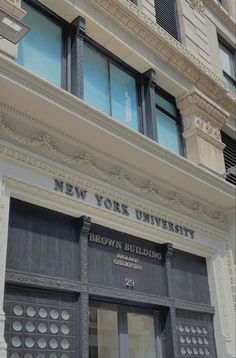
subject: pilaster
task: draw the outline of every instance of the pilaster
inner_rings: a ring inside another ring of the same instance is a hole
[[[9,210],[9,198],[6,193],[4,180],[0,173],[0,358],[7,358],[7,351],[6,353],[7,346],[4,337],[5,315],[3,308],[4,299],[5,279],[5,269],[6,263],[7,243],[8,224]]]
[[[85,19],[81,17],[77,17],[72,23],[73,27],[72,34],[72,51],[71,62],[72,60],[71,67],[71,89],[73,94],[78,97],[82,99],[84,98],[84,94],[83,65],[83,46],[85,35],[86,28]]]
[[[16,20],[20,20],[24,17],[26,13],[21,7],[21,0],[1,0],[0,3],[0,10],[4,11],[15,18]],[[18,46],[5,39],[1,39],[0,44],[0,54],[2,54],[13,60],[15,60],[17,56]]]
[[[222,142],[221,137],[221,129],[226,123],[228,116],[227,112],[217,104],[198,90],[195,88],[189,91],[185,96],[177,100],[177,104],[182,116],[184,127],[183,137],[184,137],[186,145],[187,158],[195,163],[220,175],[225,173],[223,150],[225,146]]]

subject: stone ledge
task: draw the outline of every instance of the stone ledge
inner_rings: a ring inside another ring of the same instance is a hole
[[[234,20],[233,19],[223,7],[220,3],[213,0],[201,0],[204,2],[205,6],[213,12],[228,28],[231,31],[235,34],[236,28],[236,24]]]
[[[1,0],[0,3],[0,8],[4,11],[8,13],[10,15],[14,17],[18,20],[20,20],[24,17],[26,13],[20,6],[20,1],[18,0]]]

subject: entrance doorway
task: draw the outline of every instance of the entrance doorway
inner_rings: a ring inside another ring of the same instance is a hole
[[[90,305],[89,316],[89,358],[161,358],[160,320],[158,312],[120,305],[116,305],[98,304],[94,303]]]

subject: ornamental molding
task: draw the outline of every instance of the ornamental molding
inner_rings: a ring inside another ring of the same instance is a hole
[[[200,116],[196,116],[192,118],[187,117],[183,120],[184,124],[184,131],[182,135],[186,139],[193,136],[197,136],[201,137],[222,151],[224,150],[225,146],[225,145],[221,140],[221,133],[220,129],[214,126],[211,122],[204,119]]]
[[[230,241],[228,237],[226,237],[225,244],[226,257],[225,257],[227,268],[228,266],[229,277],[231,289],[233,299],[234,309],[236,313],[236,289],[235,270],[235,265],[233,256],[233,252],[231,246]]]
[[[218,99],[225,95],[227,91],[227,86],[224,80],[219,77],[210,69],[206,66],[180,43],[176,40],[160,26],[151,20],[148,16],[144,14],[140,8],[135,5],[129,0],[87,0],[93,6],[101,9],[121,23],[147,45],[174,68],[193,82],[196,86],[210,97],[214,99]]]
[[[193,201],[187,204],[184,196],[177,192],[168,191],[166,194],[163,194],[163,190],[157,183],[157,181],[148,180],[141,178],[133,180],[131,173],[121,167],[113,167],[109,162],[107,170],[103,168],[104,165],[91,152],[77,151],[71,155],[68,154],[56,144],[55,139],[50,135],[42,131],[27,136],[15,130],[12,125],[5,118],[2,113],[0,116],[0,127],[1,131],[9,136],[17,144],[31,149],[40,148],[47,152],[54,160],[58,160],[63,164],[72,168],[86,173],[87,170],[98,178],[112,185],[117,185],[136,194],[141,195],[150,201],[155,202],[168,208],[182,211],[184,214],[194,216],[211,224],[226,225],[226,219],[224,214],[218,211],[213,212],[210,208],[211,215],[208,207],[204,204]],[[149,204],[140,204],[135,203],[136,207],[151,212]],[[3,154],[10,152],[2,145],[0,151]],[[24,161],[26,161],[27,156],[24,154]],[[127,201],[126,197],[121,199]],[[23,160],[22,153],[20,156]],[[112,197],[115,195],[112,192]]]
[[[205,14],[205,8],[204,8],[202,0],[189,0],[190,7],[194,10],[198,11],[203,17]]]
[[[221,129],[225,125],[229,115],[225,110],[207,97],[202,93],[196,89],[192,89],[184,96],[177,99],[176,103],[183,117],[196,113],[200,115],[199,117],[204,118],[208,123],[212,123],[212,126]]]
[[[138,209],[146,211],[153,215],[158,215],[167,220],[170,220],[184,226],[188,225],[188,227],[205,235],[216,240],[225,241],[225,237],[226,233],[218,230],[215,225],[212,227],[203,225],[199,223],[190,220],[190,218],[184,218],[173,212],[169,212],[161,207],[161,209],[148,203],[144,203],[127,195],[123,195],[112,189],[96,184],[89,180],[73,174],[60,168],[57,168],[39,160],[16,151],[4,146],[0,145],[0,155],[9,156],[12,160],[20,160],[21,166],[23,161],[44,173],[46,172],[53,177],[57,176],[62,180],[70,181],[72,183],[90,191],[91,192],[103,195],[115,200],[119,200],[125,204],[129,205]],[[51,191],[34,186],[30,184],[14,178],[4,177],[4,188],[6,184],[11,188],[16,188],[27,193],[32,193],[38,197],[47,199],[54,203],[59,203],[74,208],[78,208],[78,202],[64,196],[62,196]],[[201,217],[204,210],[203,204],[198,203],[193,204],[193,210],[195,217]],[[217,213],[214,219],[215,223],[224,219],[219,212]],[[110,213],[106,211],[106,216]],[[87,203],[88,208],[90,208],[89,204]],[[150,229],[150,227],[144,226]]]
[[[5,277],[7,283],[16,284],[23,284],[26,286],[31,286],[50,289],[51,290],[62,290],[70,292],[81,292],[82,287],[81,283],[77,281],[67,280],[56,277],[44,276],[37,274],[28,273],[15,271],[11,270],[7,270],[5,276]]]
[[[207,8],[213,12],[213,14],[217,16],[223,23],[223,24],[227,26],[230,31],[232,31],[233,34],[235,34],[236,28],[236,24],[234,20],[223,7],[218,0],[202,0],[206,8]]]

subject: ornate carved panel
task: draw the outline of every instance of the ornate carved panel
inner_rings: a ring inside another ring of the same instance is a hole
[[[6,286],[5,301],[4,307],[6,315],[5,337],[8,347],[8,358],[70,358],[75,357],[76,349],[76,341],[77,319],[76,307],[77,299],[76,295],[60,293],[33,289],[28,289],[11,286]]]

